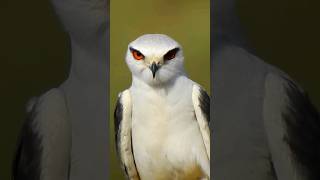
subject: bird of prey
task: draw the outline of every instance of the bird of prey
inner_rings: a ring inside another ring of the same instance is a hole
[[[107,116],[107,70],[106,66],[107,62],[107,38],[108,30],[106,13],[107,7],[107,1],[103,0],[91,0],[93,1],[73,0],[64,1],[58,0],[51,0],[55,11],[59,18],[66,32],[70,35],[71,59],[71,65],[70,72],[67,79],[59,86],[50,90],[39,97],[32,100],[28,109],[29,115],[24,122],[19,141],[15,159],[13,165],[13,180],[77,180],[100,179],[108,179],[107,165],[108,161],[107,152],[108,136],[106,132],[108,131],[105,119]]]
[[[210,115],[209,111],[210,107],[210,98],[202,87],[187,77],[183,65],[184,58],[181,46],[174,40],[166,35],[158,34],[147,34],[139,37],[128,45],[126,57],[126,62],[132,74],[132,83],[131,87],[119,94],[115,112],[115,126],[117,150],[122,164],[128,178],[134,180],[140,179],[145,180],[153,179],[157,180],[172,179],[180,180],[189,179],[210,179],[210,140],[209,123]]]
[[[214,140],[212,147],[214,154],[210,165],[214,170],[214,180],[320,180],[320,115],[302,88],[286,74],[280,70],[264,62],[252,53],[253,51],[246,46],[245,38],[240,34],[241,30],[236,13],[237,0],[215,0],[212,4],[212,30],[211,39],[212,75],[214,94],[213,94],[215,106],[213,110],[214,128],[210,130]]]

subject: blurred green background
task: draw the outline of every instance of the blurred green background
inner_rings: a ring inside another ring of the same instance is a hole
[[[114,111],[115,104],[118,93],[130,87],[131,83],[131,74],[124,60],[128,44],[142,34],[155,33],[166,34],[170,36],[181,44],[183,48],[185,57],[185,66],[190,78],[204,86],[209,92],[210,86],[210,1],[208,0],[153,0],[142,0],[138,1],[126,0],[110,0],[110,48],[110,100],[110,112]],[[113,114],[110,114],[110,139],[111,145],[110,152],[111,166],[110,164],[111,179],[119,180],[123,178],[123,172],[118,163],[119,161],[115,152],[113,118]]]
[[[12,159],[18,134],[25,116],[25,104],[30,97],[39,95],[51,88],[59,85],[67,77],[70,56],[67,36],[63,31],[53,12],[48,0],[35,0],[31,1],[17,0],[2,0],[0,8],[0,106],[1,115],[0,134],[0,180],[9,180]],[[257,55],[266,61],[280,67],[301,84],[304,89],[308,91],[313,102],[320,108],[320,86],[319,73],[320,57],[319,53],[320,31],[319,12],[320,1],[314,0],[238,0],[237,9],[251,46],[255,48]],[[205,32],[209,30],[209,23],[206,25],[208,29],[199,29],[197,21],[207,21],[208,1],[185,0],[173,1],[166,0],[150,1],[145,0],[132,2],[111,0],[111,44],[116,44],[118,48],[112,49],[111,60],[111,77],[116,76],[121,83],[114,88],[114,81],[110,82],[112,92],[110,105],[114,104],[116,94],[130,85],[130,74],[124,62],[124,55],[127,43],[143,33],[165,33],[173,37],[183,45],[186,57],[186,68],[192,78],[202,84],[208,89],[207,76],[201,73],[205,70],[198,66],[198,58],[208,51],[200,50],[196,47],[209,41],[209,39],[190,47],[188,45],[190,41],[195,41],[208,36]],[[120,176],[119,168],[115,165],[111,171],[113,176]],[[182,31],[173,31],[179,27],[187,27]],[[141,22],[150,16],[150,22]],[[151,8],[142,8],[141,2],[146,6]],[[199,16],[203,16],[205,20],[198,20]],[[193,71],[193,68],[199,69],[198,73]],[[117,71],[122,69],[123,73],[118,73]],[[112,162],[117,163],[113,156]],[[113,143],[113,133],[110,137]],[[147,17],[142,14],[148,12]],[[190,33],[197,32],[197,28],[201,33]],[[156,21],[152,16],[158,17]],[[113,22],[113,18],[119,19]]]

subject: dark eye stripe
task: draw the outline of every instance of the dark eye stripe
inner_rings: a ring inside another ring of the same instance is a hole
[[[135,49],[131,47],[129,47],[129,48],[131,52],[135,51],[140,55],[144,56],[140,51]]]
[[[164,59],[165,61],[168,60],[174,59],[177,53],[180,49],[179,48],[175,48],[170,50],[164,55]]]

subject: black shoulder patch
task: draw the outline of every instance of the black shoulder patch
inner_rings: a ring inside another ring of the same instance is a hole
[[[13,180],[40,180],[41,168],[41,159],[42,153],[41,140],[42,140],[40,136],[34,128],[34,123],[37,112],[36,111],[36,104],[32,109],[24,123],[21,131],[19,140],[13,164],[12,174]]]
[[[273,161],[272,160],[271,154],[267,157],[267,161],[269,162],[269,168],[270,168],[268,172],[269,176],[274,180],[278,180],[276,172]]]
[[[121,122],[123,118],[123,105],[121,103],[121,95],[117,98],[116,107],[114,113],[114,122],[115,134],[116,150],[118,154],[119,158],[121,156],[120,151],[120,145],[121,141],[120,136],[121,126]],[[127,167],[123,164],[122,163],[122,168],[123,168],[127,176],[128,176],[128,174]]]
[[[114,113],[114,122],[115,138],[117,151],[118,151],[119,137],[118,138],[120,131],[119,133],[120,128],[120,124],[122,120],[123,112],[123,107],[120,101],[121,101],[121,97],[122,96],[118,97],[115,110]]]
[[[199,98],[200,106],[202,112],[205,116],[209,124],[210,120],[210,98],[208,94],[201,88],[200,89],[200,94]]]
[[[121,103],[121,94],[120,97],[118,97],[115,110],[114,113],[114,125],[115,135],[116,149],[118,153],[118,156],[122,156],[120,154],[120,145],[121,141],[120,136],[121,127],[121,123],[123,119],[123,105]],[[123,168],[125,172],[127,177],[129,177],[128,171],[126,166],[123,164],[122,163],[122,168]],[[133,149],[132,144],[132,136],[131,139],[131,149]],[[132,151],[132,155],[133,157],[133,153]],[[136,168],[136,163],[135,166]],[[135,164],[135,161],[134,162]],[[138,175],[139,177],[139,174]]]
[[[295,161],[299,164],[299,168],[301,168],[301,173],[305,174],[308,180],[320,180],[320,119],[318,111],[310,101],[308,95],[300,90],[298,86],[293,82],[291,80],[287,80],[288,84],[286,91],[289,100],[285,111],[282,115],[286,124],[286,129],[287,133],[284,139],[293,153]]]

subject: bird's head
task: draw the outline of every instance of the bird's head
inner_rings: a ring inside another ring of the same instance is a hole
[[[71,39],[84,49],[89,50],[101,48],[106,48],[102,45],[106,44],[106,36],[108,28],[107,8],[107,0],[51,0],[53,7],[61,22],[63,26],[65,31],[70,35]]]
[[[130,70],[135,77],[140,79],[150,85],[156,85],[165,83],[184,73],[183,62],[184,58],[181,46],[174,40],[166,35],[158,34],[147,34],[139,37],[128,45],[128,48],[126,56],[126,61]]]

